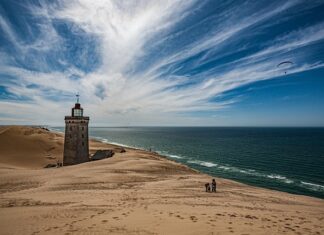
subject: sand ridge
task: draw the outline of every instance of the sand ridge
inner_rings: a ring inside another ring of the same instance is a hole
[[[60,168],[42,169],[48,152],[57,159],[62,155],[63,137],[60,133],[53,133],[39,128],[17,127],[0,128],[0,220],[1,234],[319,234],[323,231],[324,209],[324,200],[254,187],[228,180],[216,178],[218,185],[218,193],[205,193],[203,183],[210,181],[211,177],[159,156],[142,150],[127,149],[126,153],[117,153],[113,158]],[[90,147],[91,151],[102,148],[115,148],[115,146],[91,140]],[[14,151],[2,145],[5,138],[4,144],[21,143]],[[27,158],[24,154],[30,154]],[[52,147],[56,148],[48,151]]]

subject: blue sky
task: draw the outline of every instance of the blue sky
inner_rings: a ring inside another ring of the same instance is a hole
[[[0,0],[0,124],[64,125],[64,116],[69,114],[77,92],[81,94],[80,100],[85,110],[85,114],[90,116],[92,126],[123,126],[128,125],[183,126],[324,126],[324,15],[324,1],[301,1],[297,0],[283,1],[236,1],[196,0],[170,1],[162,0],[114,1],[66,0],[56,1]],[[289,60],[294,63],[276,67],[280,62]]]

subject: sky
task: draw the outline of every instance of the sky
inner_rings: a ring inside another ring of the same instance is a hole
[[[69,115],[79,92],[84,114],[90,117],[90,126],[324,126],[324,1],[278,0],[239,1],[207,0],[65,0],[0,0],[0,125],[18,124],[64,126],[64,116]],[[277,66],[284,61],[293,62]]]

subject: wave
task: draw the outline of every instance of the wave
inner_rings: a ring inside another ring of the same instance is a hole
[[[183,159],[183,157],[175,155],[169,154],[166,156],[173,158],[179,159]]]
[[[59,129],[54,127],[45,127],[50,131],[56,133],[63,133],[64,135],[64,128],[63,130],[61,129]]]
[[[324,186],[322,185],[317,184],[303,181],[294,180],[285,176],[277,174],[268,174],[259,172],[253,169],[244,169],[232,166],[216,164],[216,163],[209,162],[198,160],[190,160],[186,162],[188,163],[195,164],[207,167],[213,167],[223,171],[227,171],[235,173],[239,173],[247,175],[249,175],[257,177],[271,179],[277,181],[281,183],[290,184],[294,184],[294,186],[300,187],[306,189],[317,192],[324,192]]]
[[[148,151],[147,149],[133,146],[120,143],[116,142],[110,141],[108,139],[96,136],[92,136],[90,137],[104,143],[115,145],[127,148],[130,148],[139,150],[143,150]]]
[[[197,160],[191,160],[186,162],[194,164],[196,164],[207,167],[213,167],[218,166],[218,164],[210,162],[203,161]]]
[[[106,140],[105,144],[106,143],[110,143],[108,144],[116,145],[124,147],[131,148],[135,149],[144,150],[144,149],[133,146],[128,145],[119,143],[117,142],[113,142]]]
[[[140,150],[148,151],[150,150],[140,147],[138,147],[124,144],[117,142],[109,141],[109,140],[105,138],[99,137],[95,136],[97,137],[91,137],[104,143],[106,143],[116,145],[124,147],[129,148]],[[166,153],[168,152],[161,151],[157,151],[155,152],[163,156],[176,159],[181,159],[185,158],[185,157],[177,155]]]
[[[186,157],[182,156],[166,153],[168,152],[161,151],[157,151],[157,153],[163,156],[164,156],[176,159],[182,159]]]
[[[290,179],[287,178],[287,177],[276,174],[270,174],[265,176],[268,178],[273,179],[274,179],[285,182],[285,183],[289,184],[294,183],[294,180]]]
[[[222,170],[227,171],[236,172],[248,175],[258,176],[262,176],[262,173],[260,173],[253,169],[246,169],[230,166],[224,165],[220,165],[218,168]]]
[[[195,164],[207,167],[213,167],[223,171],[226,171],[235,173],[239,173],[247,175],[256,176],[262,178],[266,178],[271,179],[282,182],[287,184],[291,184],[295,182],[293,181],[295,180],[289,179],[287,177],[277,174],[267,174],[259,172],[253,169],[245,169],[227,165],[221,165],[216,163],[203,161],[199,160],[190,160],[186,162],[188,163]]]
[[[306,182],[304,181],[299,182],[301,183],[301,187],[302,185],[303,187],[313,191],[319,191],[324,192],[324,186],[322,185],[317,184],[313,183]]]

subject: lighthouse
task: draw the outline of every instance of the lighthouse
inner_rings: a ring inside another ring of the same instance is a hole
[[[81,163],[89,161],[89,148],[88,133],[88,129],[89,117],[83,116],[83,109],[79,101],[79,95],[76,95],[77,99],[75,105],[72,109],[71,116],[65,116],[65,129],[64,148],[64,152],[63,165],[72,165]]]

